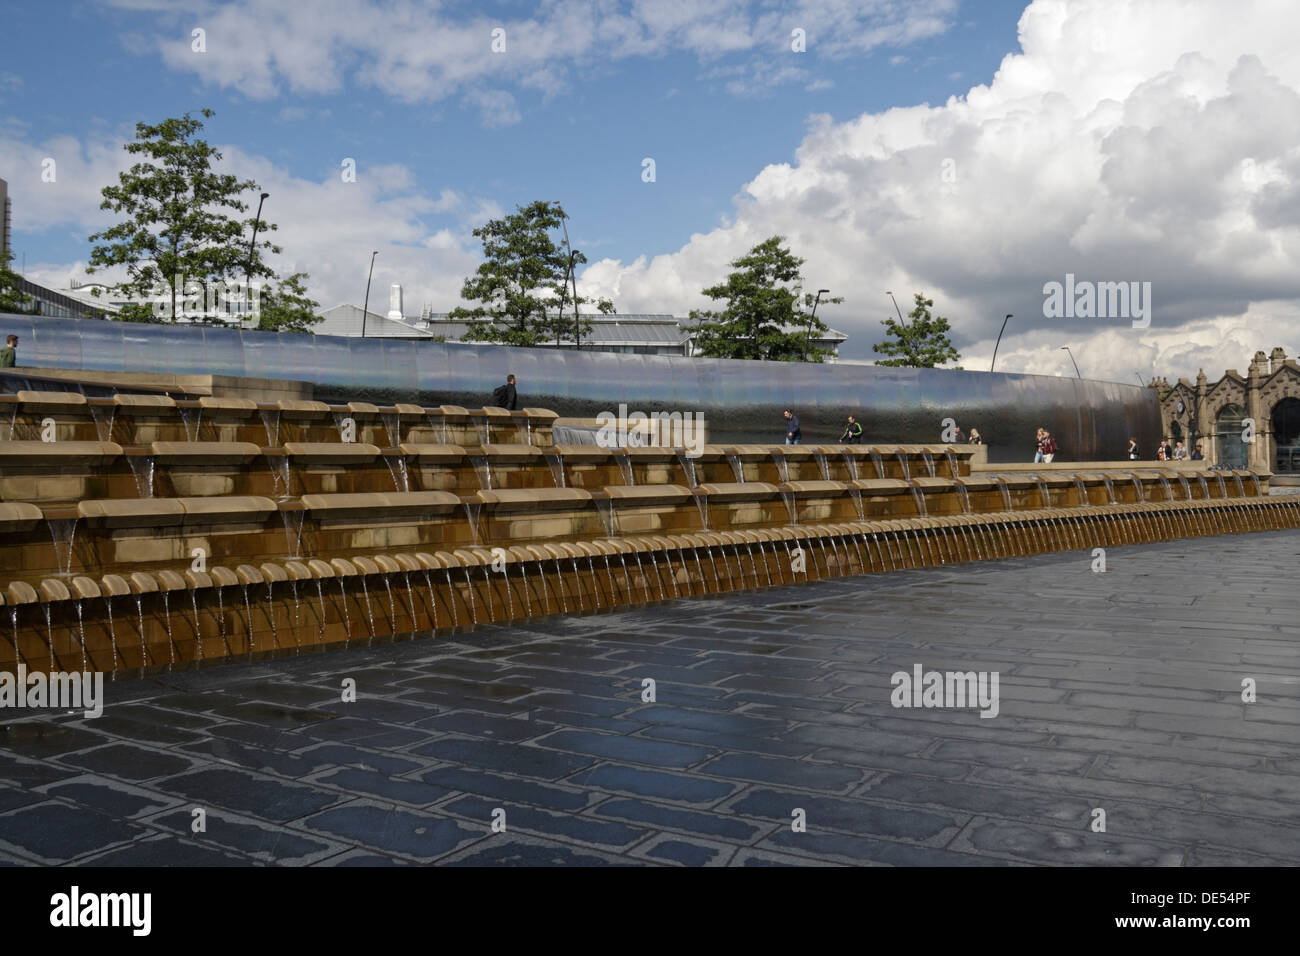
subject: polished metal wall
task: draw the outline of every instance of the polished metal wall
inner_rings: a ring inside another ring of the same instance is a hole
[[[861,366],[738,361],[400,340],[280,334],[214,328],[0,315],[0,335],[20,335],[19,363],[28,366],[170,373],[199,373],[303,380],[313,384],[317,399],[482,406],[510,372],[517,376],[521,405],[552,408],[563,416],[592,417],[626,402],[630,411],[703,412],[712,442],[783,442],[783,408],[791,407],[801,420],[804,443],[835,442],[850,412],[863,423],[865,443],[941,442],[943,418],[954,418],[964,431],[978,427],[994,461],[1032,460],[1035,429],[1042,424],[1058,438],[1061,460],[1120,459],[1131,435],[1151,455],[1159,441],[1160,415],[1154,390],[1116,383],[1034,375]]]

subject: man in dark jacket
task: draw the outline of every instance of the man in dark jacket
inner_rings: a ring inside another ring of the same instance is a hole
[[[790,445],[799,444],[801,437],[801,430],[798,418],[789,409],[785,409],[782,414],[786,420],[787,433],[785,444]]]
[[[511,373],[507,378],[506,384],[497,387],[493,393],[494,404],[508,410],[518,410],[518,401],[515,376]]]
[[[861,424],[856,422],[854,416],[850,415],[847,418],[847,423],[846,428],[840,439],[842,443],[848,443],[855,444],[859,443],[862,433],[862,428]]]
[[[0,367],[16,367],[16,351],[19,341],[18,336],[10,334],[6,339],[6,343],[3,349],[0,349]]]

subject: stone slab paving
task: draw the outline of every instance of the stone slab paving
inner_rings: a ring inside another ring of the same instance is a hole
[[[880,575],[411,641],[112,681],[103,718],[6,713],[0,733],[0,863],[112,865],[1036,865],[1247,865],[1300,863],[1300,599],[1294,584],[1300,531],[1111,549],[1104,575],[1084,552]],[[999,714],[983,719],[975,708],[895,708],[890,675],[922,669],[999,673]],[[1242,702],[1244,678],[1255,681],[1257,702]],[[356,680],[358,700],[341,700],[346,678]],[[1098,809],[1105,811],[1105,833],[1091,829]],[[194,833],[195,808],[204,810],[205,830]],[[655,700],[643,701],[646,678],[655,681]],[[505,832],[491,829],[504,810]]]

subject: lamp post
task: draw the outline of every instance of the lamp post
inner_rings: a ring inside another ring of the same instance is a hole
[[[249,298],[251,294],[251,268],[255,247],[256,237],[260,223],[260,215],[264,201],[270,194],[263,191],[260,195],[259,204],[255,218],[246,268],[246,291],[245,306],[247,307]]]
[[[1074,359],[1071,349],[1067,346],[1066,346],[1059,349],[1067,351],[1076,370],[1076,374],[1079,379],[1081,379],[1081,374],[1077,365],[1077,363]]]
[[[568,263],[565,280],[566,287],[571,280],[572,285],[575,314],[575,325],[574,334],[576,351],[581,349],[581,332],[576,283],[576,271],[574,267],[574,256],[567,231],[567,216],[563,211],[559,201],[555,201],[555,205],[560,217],[563,231]]]
[[[807,362],[813,323],[815,319],[815,314],[820,300],[820,296],[824,293],[829,293],[830,289],[819,289],[817,291],[812,311],[810,315],[805,341],[805,347],[803,356],[803,360]]]
[[[1000,344],[1000,340],[1005,329],[1007,322],[1014,314],[1007,313],[1005,317],[996,342],[995,345],[995,349],[990,366],[990,372],[994,371],[994,365],[996,361],[997,350]]]
[[[905,326],[906,322],[902,315],[901,311],[891,291],[887,291],[886,295],[889,295],[894,304],[900,320],[900,324]]]
[[[377,250],[372,252],[372,257],[370,265],[363,308],[362,337],[366,337],[366,325],[368,314],[368,298],[375,257],[377,256]]]

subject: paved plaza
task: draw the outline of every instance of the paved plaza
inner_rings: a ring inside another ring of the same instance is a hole
[[[404,642],[110,682],[103,717],[23,717],[0,728],[0,862],[103,865],[648,864],[709,865],[1247,865],[1300,863],[1300,624],[1300,594],[1294,585],[1300,531],[1179,541],[1109,550],[1107,573],[1093,573],[1087,552],[899,572]],[[981,718],[976,708],[893,707],[891,674],[923,670],[997,672],[1001,683],[997,717]],[[341,701],[346,678],[356,681],[357,701]],[[1241,700],[1245,678],[1255,681],[1256,703]]]

